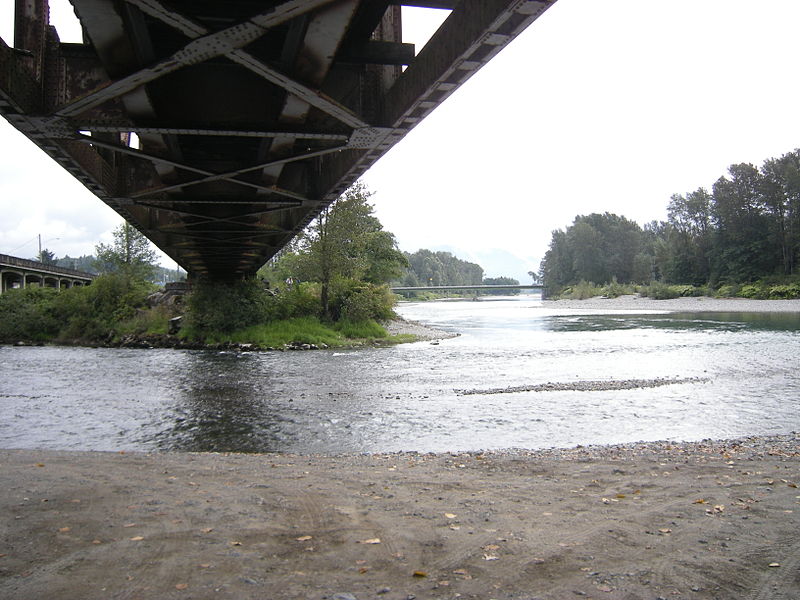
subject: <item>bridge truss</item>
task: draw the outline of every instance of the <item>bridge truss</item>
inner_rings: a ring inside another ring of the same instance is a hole
[[[0,114],[194,276],[222,279],[252,274],[418,123],[556,1],[546,0],[70,0],[84,30],[84,44],[61,43],[48,21],[48,0],[16,0],[15,39],[12,47],[0,40]],[[451,10],[443,25],[420,51],[402,40],[401,9],[403,5]]]

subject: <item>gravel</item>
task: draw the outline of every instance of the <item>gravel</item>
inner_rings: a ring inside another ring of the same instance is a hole
[[[456,337],[461,334],[446,331],[427,326],[418,322],[398,318],[383,324],[390,335],[396,335],[407,334],[416,336],[418,341],[429,341],[445,339]]]
[[[583,300],[549,300],[542,302],[541,308],[549,310],[579,310],[594,311],[598,310],[633,311],[638,313],[683,312],[744,312],[775,313],[800,312],[800,299],[784,300],[763,300],[736,298],[691,297],[659,300],[633,295],[627,295],[614,298],[596,297]]]

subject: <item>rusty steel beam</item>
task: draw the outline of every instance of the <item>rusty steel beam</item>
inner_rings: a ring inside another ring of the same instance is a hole
[[[62,44],[48,22],[48,0],[16,0],[15,37],[12,47],[0,39],[0,114],[194,276],[221,279],[251,275],[430,112],[552,4],[555,0],[289,0],[265,3],[261,0],[193,3],[187,0],[70,0],[85,31],[85,44]],[[419,53],[401,35],[401,5],[451,10],[443,25]]]

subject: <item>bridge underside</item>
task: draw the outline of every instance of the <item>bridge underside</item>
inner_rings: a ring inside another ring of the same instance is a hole
[[[556,0],[70,0],[84,29],[85,44],[60,43],[54,29],[48,26],[48,0],[16,0],[14,47],[0,41],[0,113],[191,274],[220,279],[252,274],[421,120],[542,13]],[[450,9],[449,16],[428,44],[418,52],[401,38],[401,5]]]

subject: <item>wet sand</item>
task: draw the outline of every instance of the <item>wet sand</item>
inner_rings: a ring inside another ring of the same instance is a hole
[[[48,451],[1,451],[0,500],[3,534],[0,549],[0,597],[7,599],[87,599],[242,598],[356,600],[375,599],[406,600],[415,598],[526,599],[602,598],[607,599],[787,599],[800,597],[800,489],[800,449],[796,435],[725,442],[657,443],[533,452],[511,451],[480,454],[334,456],[76,453]]]

